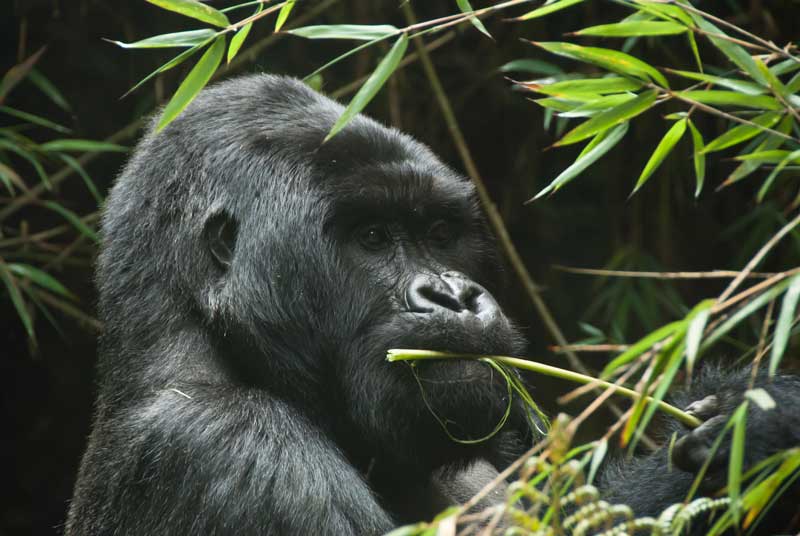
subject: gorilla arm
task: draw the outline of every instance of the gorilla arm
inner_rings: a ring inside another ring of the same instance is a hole
[[[92,441],[99,444],[90,453],[108,459],[108,450],[116,451],[114,472],[103,470],[81,476],[87,493],[77,493],[67,534],[95,534],[112,531],[116,534],[215,534],[233,531],[239,534],[382,534],[394,526],[389,516],[378,503],[369,488],[330,440],[288,403],[271,397],[261,390],[190,384],[161,391],[143,407],[138,405],[104,421],[110,425],[96,429]],[[89,473],[104,465],[88,461],[83,468]],[[101,505],[102,512],[92,511],[91,505]]]

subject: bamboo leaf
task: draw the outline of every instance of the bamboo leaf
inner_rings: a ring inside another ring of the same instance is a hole
[[[210,39],[185,51],[176,56],[148,75],[141,80],[126,92],[122,97],[123,98],[133,92],[145,83],[155,76],[172,68],[182,63],[198,51],[206,46],[213,39]]]
[[[335,123],[325,139],[327,142],[348,124],[350,120],[358,114],[374,97],[394,71],[402,58],[407,48],[408,42],[408,35],[403,33],[395,43],[351,101]]]
[[[745,124],[736,126],[708,143],[703,150],[704,153],[708,153],[721,150],[743,142],[748,140],[763,132],[765,128],[770,128],[781,119],[782,115],[780,112],[768,112],[751,119],[751,121],[762,128]]]
[[[686,335],[686,355],[687,373],[691,375],[695,364],[703,333],[709,317],[712,308],[714,304],[714,300],[705,300],[695,309],[696,315],[690,320]]]
[[[697,68],[702,73],[703,69],[703,65],[702,60],[700,56],[698,47],[696,39],[693,30],[686,33],[687,39],[693,54]]]
[[[635,98],[621,104],[609,110],[605,111],[586,121],[569,132],[554,145],[559,146],[572,144],[578,142],[612,126],[628,120],[646,111],[655,102],[657,94],[656,90],[649,90],[640,94]]]
[[[57,139],[40,145],[41,150],[52,152],[118,152],[127,152],[129,149],[123,146],[111,143],[98,141],[78,139]]]
[[[283,7],[281,9],[277,16],[274,31],[279,32],[287,20],[290,14],[296,3],[296,0],[287,0]],[[263,8],[263,3],[258,6]]]
[[[469,18],[470,22],[475,28],[488,37],[493,39],[493,38],[484,25],[480,19],[473,15]],[[455,0],[458,6],[462,13],[469,13],[475,11],[468,0]]]
[[[770,96],[764,95],[759,96],[745,95],[734,91],[712,90],[692,90],[677,92],[677,94],[686,98],[706,104],[724,106],[731,106],[756,109],[771,110],[779,110],[783,108],[777,100]]]
[[[82,234],[97,244],[99,242],[99,238],[95,231],[88,226],[73,212],[59,204],[51,201],[45,201],[41,204],[49,209],[58,213],[63,217],[77,230]]]
[[[767,82],[758,68],[752,57],[741,46],[723,38],[713,36],[712,34],[727,36],[722,30],[701,16],[690,13],[698,28],[706,32],[708,39],[733,63],[746,73],[754,80],[760,84],[766,86]]]
[[[690,119],[688,123],[691,132],[693,143],[693,159],[696,181],[695,198],[699,197],[704,184],[706,164],[706,159],[704,151],[704,142],[701,134]]]
[[[756,197],[758,202],[762,202],[778,175],[782,172],[785,167],[794,161],[800,158],[800,150],[795,150],[787,155],[772,171],[768,177],[765,180]]]
[[[176,12],[185,16],[223,28],[230,26],[230,22],[225,14],[210,6],[202,3],[196,0],[146,0],[150,3],[170,11]]]
[[[51,188],[49,178],[44,168],[35,155],[24,149],[20,145],[4,139],[0,139],[0,148],[3,148],[16,154],[24,159],[33,167],[43,184],[49,189]]]
[[[620,77],[607,77],[602,78],[567,80],[547,84],[543,84],[534,82],[523,82],[522,84],[525,88],[530,89],[539,93],[560,97],[568,98],[573,95],[583,95],[592,94],[601,95],[611,93],[616,93],[636,90],[642,87],[642,83],[633,79]]]
[[[670,323],[655,330],[644,337],[632,345],[625,351],[608,363],[601,373],[601,378],[606,379],[610,376],[610,374],[620,367],[635,359],[648,350],[655,344],[673,335],[677,332],[684,328],[685,321],[681,320]]]
[[[76,159],[69,155],[65,154],[59,154],[60,158],[81,177],[85,185],[99,205],[104,201],[103,197],[97,189],[91,178]]]
[[[343,39],[369,41],[385,38],[400,33],[396,27],[389,25],[356,25],[344,24],[342,25],[321,25],[300,27],[288,30],[288,33],[309,39]]]
[[[687,119],[683,119],[676,122],[667,132],[661,140],[645,166],[634,188],[632,194],[637,192],[650,177],[659,166],[681,138],[685,132],[687,124]]]
[[[541,17],[577,4],[582,2],[584,0],[560,0],[560,1],[549,3],[512,20],[523,21]]]
[[[231,62],[237,54],[250,32],[253,24],[252,21],[239,29],[233,36],[229,44],[227,56],[227,63]],[[260,13],[262,10],[264,5],[263,3],[259,3],[255,11],[254,15]],[[282,13],[288,4],[287,3],[281,11]]]
[[[16,85],[27,77],[46,49],[46,46],[43,46],[35,53],[20,63],[7,70],[0,81],[0,103],[2,103],[6,97]]]
[[[733,427],[728,472],[728,494],[731,500],[730,507],[730,511],[737,525],[739,522],[741,511],[741,506],[739,503],[739,499],[741,492],[741,482],[743,470],[744,459],[745,437],[748,402],[744,401],[737,409],[731,417],[731,422]]]
[[[112,40],[105,40],[125,49],[171,48],[174,47],[191,47],[202,43],[215,36],[216,32],[211,29],[196,30],[173,33],[158,35],[138,41],[130,43]]]
[[[4,113],[30,123],[45,127],[58,132],[67,134],[71,133],[71,129],[58,124],[42,117],[6,106],[0,105],[0,112]]]
[[[57,88],[43,75],[37,70],[37,69],[32,68],[28,74],[28,79],[54,103],[65,111],[71,111],[71,107],[67,101]]]
[[[771,163],[775,164],[779,163],[787,157],[792,151],[775,149],[773,150],[759,151],[734,157],[735,160],[749,162],[754,162],[760,164]]]
[[[586,36],[617,37],[627,37],[646,36],[669,35],[681,34],[688,30],[686,26],[674,22],[658,21],[635,21],[631,22],[622,22],[611,24],[606,24],[593,26],[582,29],[574,33],[575,35]]]
[[[693,80],[710,83],[719,86],[727,88],[746,95],[760,95],[764,94],[768,91],[761,86],[752,82],[736,79],[728,78],[701,73],[689,71],[666,69],[670,73]]]
[[[594,139],[590,142],[575,161],[552,181],[549,185],[540,191],[531,201],[538,199],[552,191],[556,191],[581,173],[589,166],[595,162],[617,144],[624,136],[629,128],[627,122],[606,130],[596,135]]]
[[[653,80],[668,89],[668,82],[660,72],[650,65],[636,58],[625,53],[610,49],[593,47],[586,47],[564,42],[539,42],[529,41],[534,45],[554,54],[602,67],[611,71],[645,80]]]
[[[158,124],[157,130],[160,131],[182,112],[206,84],[220,64],[225,51],[225,37],[219,35],[182,82],[169,102],[165,107]]]
[[[564,73],[562,69],[550,63],[541,60],[524,58],[510,61],[499,68],[499,72],[526,72],[551,76],[563,75]]]
[[[31,341],[35,341],[35,334],[32,320],[26,306],[18,287],[13,276],[8,269],[6,264],[0,260],[0,277],[5,285],[12,303],[14,306],[28,336]]]
[[[590,466],[587,479],[587,484],[591,485],[594,480],[595,476],[607,453],[608,449],[608,441],[605,439],[601,439],[597,444],[593,450]]]
[[[77,298],[71,293],[56,279],[46,272],[35,267],[25,264],[13,263],[9,263],[7,267],[9,271],[25,279],[27,279],[38,285],[51,291],[71,299]]]
[[[757,162],[749,162],[745,161],[736,168],[726,180],[722,183],[720,187],[724,187],[739,181],[756,171],[761,165]],[[784,143],[784,139],[773,134],[768,133],[766,139],[755,148],[755,152],[767,151],[772,150],[780,146]],[[791,116],[787,114],[774,130],[787,134],[792,127],[793,122]]]

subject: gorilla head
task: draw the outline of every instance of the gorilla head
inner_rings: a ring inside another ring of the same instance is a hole
[[[415,368],[385,362],[386,350],[394,347],[434,349],[473,353],[519,354],[523,342],[490,293],[498,283],[498,260],[471,183],[442,164],[428,148],[405,135],[359,115],[331,141],[322,141],[344,108],[293,79],[263,75],[229,81],[204,91],[179,118],[160,133],[151,133],[141,143],[109,199],[104,222],[104,245],[98,268],[102,316],[110,325],[103,344],[104,392],[128,399],[181,382],[256,388],[292,403],[355,461],[379,459],[394,467],[433,467],[489,447],[461,447],[449,439],[431,412],[449,421],[451,434],[472,439],[487,434],[500,420],[508,405],[506,383],[478,362],[425,363]]]

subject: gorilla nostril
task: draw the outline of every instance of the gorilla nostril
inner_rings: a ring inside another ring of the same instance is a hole
[[[468,312],[478,316],[489,314],[498,307],[490,294],[481,287],[459,272],[444,272],[441,276],[425,275],[417,275],[412,281],[407,290],[405,299],[408,312],[431,313],[437,310],[457,313]]]

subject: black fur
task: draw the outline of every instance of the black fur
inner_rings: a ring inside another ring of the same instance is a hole
[[[388,347],[428,348],[476,353],[521,354],[524,342],[490,296],[498,281],[496,253],[469,182],[446,167],[423,144],[360,115],[332,141],[321,143],[343,108],[292,79],[261,75],[231,80],[206,90],[167,128],[144,137],[109,196],[102,227],[103,245],[97,269],[101,316],[107,328],[101,340],[100,391],[92,435],[82,464],[67,524],[67,534],[380,534],[401,523],[430,515],[453,498],[464,498],[492,475],[485,467],[500,467],[521,453],[531,437],[518,406],[502,434],[476,446],[453,443],[421,398],[418,382],[409,366],[384,361]],[[506,386],[486,367],[470,361],[418,366],[428,403],[458,437],[479,437],[489,432],[506,409]],[[635,503],[648,511],[681,499],[686,472],[666,477],[672,486],[649,503]],[[651,478],[632,467],[611,488],[621,499],[637,500],[619,490],[641,490]],[[483,476],[471,479],[447,478],[477,460]],[[798,431],[796,386],[792,385],[793,423]],[[772,425],[755,423],[754,428],[773,434]],[[749,447],[763,455],[757,438]],[[666,465],[655,456],[644,463]]]

